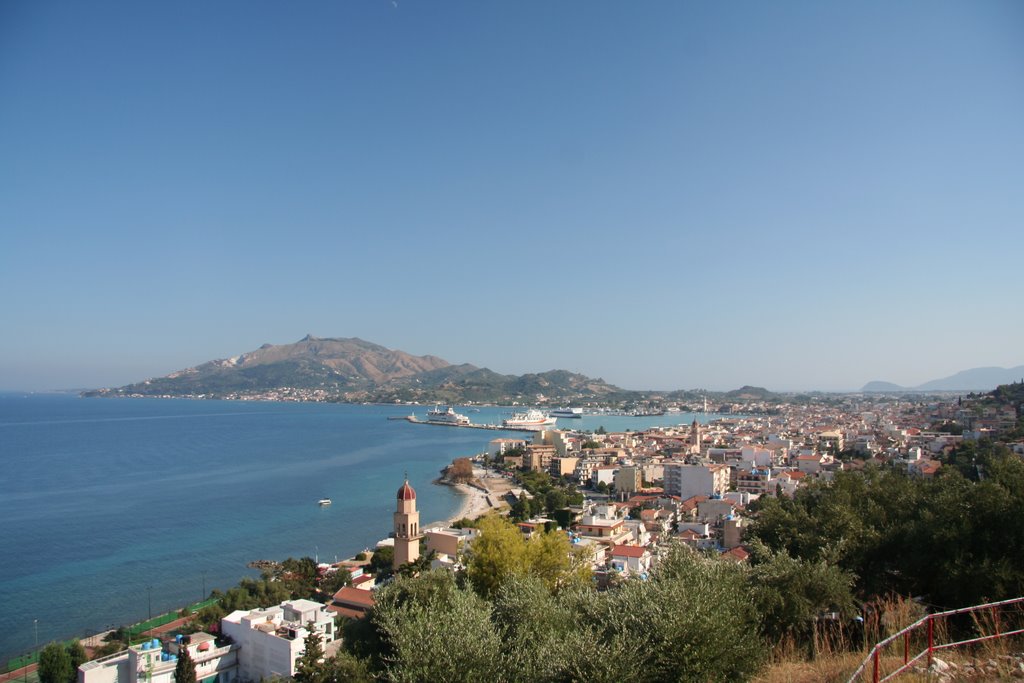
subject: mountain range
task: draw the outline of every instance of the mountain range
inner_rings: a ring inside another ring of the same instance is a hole
[[[961,371],[948,377],[929,381],[913,387],[905,387],[890,382],[880,381],[873,381],[866,384],[860,391],[872,393],[897,392],[972,391],[993,391],[997,386],[1018,381],[1024,376],[1024,365],[1010,368],[992,367],[982,367]]]
[[[601,380],[562,370],[520,375],[505,375],[469,364],[454,364],[432,355],[416,356],[356,338],[321,338],[308,335],[296,343],[279,345],[265,344],[258,349],[231,358],[214,360],[164,376],[121,387],[84,392],[85,396],[197,396],[220,397],[252,395],[288,388],[308,392],[320,391],[327,400],[389,402],[397,401],[480,402],[522,399],[532,402],[539,393],[555,400],[608,400],[630,393]]]

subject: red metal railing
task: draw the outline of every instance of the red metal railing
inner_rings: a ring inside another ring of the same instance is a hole
[[[850,677],[847,683],[857,683],[870,670],[872,683],[884,683],[907,671],[923,658],[927,660],[926,666],[930,666],[935,651],[979,642],[1007,637],[1024,633],[1024,628],[1013,628],[1007,631],[1001,628],[1004,611],[1010,607],[1024,608],[1024,596],[1013,599],[942,612],[928,615],[907,627],[874,645],[868,655]],[[987,614],[994,632],[963,640],[936,644],[936,623],[944,624],[943,620],[952,616],[974,613]],[[892,671],[887,673],[882,672],[882,655],[886,648],[902,638],[903,649],[902,664]],[[911,657],[911,638],[925,631],[925,648]]]

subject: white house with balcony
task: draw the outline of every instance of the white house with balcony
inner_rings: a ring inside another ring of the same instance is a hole
[[[336,637],[333,614],[323,604],[301,599],[284,602],[277,606],[249,611],[241,610],[233,612],[221,620],[221,632],[232,639],[240,648],[239,661],[239,673],[242,683],[254,682],[275,677],[292,677],[295,672],[296,661],[304,651],[306,638],[311,627],[321,634],[323,644],[333,642]]]
[[[166,644],[155,638],[117,653],[84,663],[78,668],[77,683],[173,683],[178,656],[187,648],[196,668],[197,683],[233,683],[239,680],[238,663],[240,647],[236,644],[218,647],[214,637],[206,633],[197,633],[186,636],[180,636],[174,642]]]

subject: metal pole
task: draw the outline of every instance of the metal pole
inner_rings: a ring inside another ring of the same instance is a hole
[[[934,634],[933,619],[932,615],[929,615],[927,623],[928,626],[927,631],[928,635],[927,664],[930,669],[932,661],[932,654],[934,639]]]
[[[152,585],[147,586],[149,619],[152,620],[152,608],[151,595],[151,591]]]
[[[34,621],[35,643],[35,649],[38,650],[38,621],[37,617]]]
[[[201,596],[201,601],[205,600],[207,595],[206,590],[206,577],[207,571],[203,569],[202,574],[202,584],[203,588]]]

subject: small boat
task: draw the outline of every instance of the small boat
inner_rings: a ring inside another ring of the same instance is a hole
[[[320,506],[328,506],[332,504],[332,502],[330,498],[321,498],[318,502],[319,507]]]

